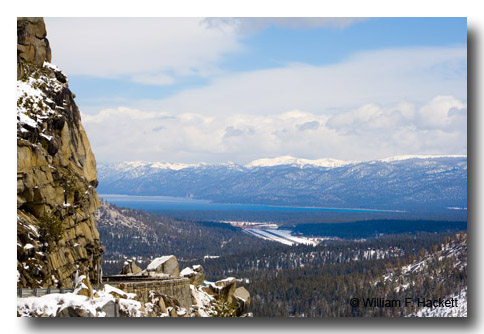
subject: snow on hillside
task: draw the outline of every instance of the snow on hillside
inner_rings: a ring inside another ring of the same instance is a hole
[[[415,277],[422,276],[429,278],[433,281],[439,281],[446,284],[445,263],[451,263],[454,271],[465,273],[467,266],[467,233],[460,233],[451,240],[441,245],[441,249],[433,253],[429,254],[422,260],[414,262],[384,276],[384,281],[391,282],[398,282],[394,292],[398,293],[407,290],[416,284]],[[416,312],[406,316],[411,317],[467,317],[467,287],[463,287],[456,293],[450,296],[434,296],[434,298],[439,297],[443,299],[453,301],[450,307],[422,307]]]
[[[232,162],[221,163],[217,164],[210,164],[202,162],[190,164],[169,162],[156,162],[134,161],[129,161],[117,163],[108,163],[114,170],[126,172],[141,169],[175,170],[176,171],[189,168],[196,168],[212,166],[216,166],[239,169],[244,168],[250,169],[258,167],[291,166],[302,168],[309,167],[335,168],[360,163],[365,161],[345,161],[331,158],[309,159],[299,158],[291,156],[282,156],[274,158],[263,158],[251,161],[243,166]],[[401,155],[386,158],[367,161],[372,163],[379,162],[389,163],[399,161],[414,159],[427,159],[450,158],[466,158],[466,155]]]
[[[454,300],[456,305],[455,307],[437,307],[433,308],[429,307],[424,307],[415,313],[407,316],[408,317],[467,317],[467,288],[463,288],[460,293],[444,298],[447,300]]]
[[[353,161],[345,161],[328,158],[312,160],[308,159],[297,158],[290,156],[280,156],[282,157],[270,158],[266,158],[255,160],[245,165],[246,168],[261,167],[271,167],[281,165],[290,165],[297,166],[301,168],[308,166],[313,166],[331,168],[338,167],[350,164],[357,163]]]
[[[402,155],[398,156],[390,157],[386,158],[377,160],[374,161],[383,162],[390,162],[406,160],[413,159],[427,159],[448,158],[465,158],[468,156],[464,155]]]
[[[256,160],[244,166],[231,163],[211,165],[207,164],[189,165],[178,164],[130,162],[120,163],[98,163],[99,193],[106,194],[144,195],[185,197],[208,200],[220,202],[343,208],[365,208],[370,203],[375,203],[374,209],[405,210],[425,207],[426,212],[443,212],[453,219],[461,219],[458,211],[444,208],[467,207],[467,162],[465,156],[443,156],[416,159],[416,156],[396,157],[364,162],[344,161],[332,159],[309,160],[286,156],[280,158]]]
[[[117,164],[115,168],[120,171],[128,171],[133,169],[142,168],[165,169],[175,170],[179,170],[192,167],[199,167],[205,165],[204,163],[192,164],[175,163],[163,162],[155,162],[133,161],[128,162],[124,162]]]
[[[399,275],[394,271],[393,271],[383,277],[386,282],[387,280],[401,283],[397,287],[396,285],[395,291],[406,290],[413,282],[409,281],[409,277],[412,275],[424,273],[429,276],[426,272],[431,264],[435,264],[435,262],[441,263],[444,259],[452,259],[454,264],[454,269],[457,270],[462,271],[466,270],[467,264],[467,233],[458,234],[450,243],[441,244],[441,250],[427,255],[423,260],[417,261],[405,266],[401,266]],[[440,272],[437,271],[432,279],[439,279]]]

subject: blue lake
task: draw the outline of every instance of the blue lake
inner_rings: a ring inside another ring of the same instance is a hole
[[[98,194],[102,199],[121,207],[125,207],[134,209],[155,210],[169,211],[174,210],[178,211],[182,210],[187,211],[250,211],[295,212],[352,212],[356,213],[361,212],[397,212],[399,211],[368,209],[338,208],[308,207],[277,206],[273,205],[255,204],[221,203],[217,203],[207,200],[193,199],[180,197],[160,196],[138,196],[126,195]]]

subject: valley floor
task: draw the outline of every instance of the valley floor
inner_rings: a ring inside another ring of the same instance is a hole
[[[302,235],[295,229],[278,229],[274,223],[261,223],[234,221],[227,223],[182,221],[151,215],[143,211],[117,208],[104,202],[97,216],[100,234],[106,248],[102,270],[107,274],[117,274],[126,259],[132,259],[144,267],[154,256],[159,254],[161,244],[164,254],[176,254],[182,267],[202,264],[208,281],[229,276],[238,277],[237,284],[246,288],[251,294],[251,305],[248,311],[257,316],[274,317],[391,317],[414,316],[466,316],[465,309],[448,312],[413,308],[375,308],[353,307],[349,304],[350,298],[390,298],[403,300],[409,296],[431,299],[457,295],[464,299],[463,289],[467,288],[467,234],[454,229],[466,226],[465,222],[455,225],[444,223],[438,225],[434,222],[421,222],[422,228],[430,230],[436,226],[442,230],[429,232],[414,230],[419,222],[410,222],[411,232],[388,234],[371,233],[365,238],[311,237]],[[388,231],[404,226],[400,221],[370,221],[365,224],[354,223],[348,228],[340,224],[330,225],[340,232],[358,235],[360,225],[365,229],[384,226]],[[320,225],[316,231],[327,231],[329,227]]]

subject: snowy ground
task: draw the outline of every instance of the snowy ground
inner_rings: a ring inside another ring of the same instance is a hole
[[[244,232],[257,237],[282,243],[291,246],[297,244],[316,245],[320,243],[320,238],[310,238],[299,236],[292,236],[292,231],[288,230],[268,229],[258,229],[246,228],[242,230],[245,231]]]
[[[106,317],[104,306],[110,302],[117,302],[120,309],[127,314],[134,317],[142,315],[141,302],[134,300],[136,294],[128,293],[106,284],[103,290],[95,291],[95,298],[90,298],[85,295],[80,294],[80,290],[85,290],[88,288],[81,282],[85,277],[83,274],[78,280],[76,289],[71,293],[57,293],[49,294],[39,297],[33,297],[17,298],[17,312],[20,317],[54,317],[62,310],[69,307],[75,309],[84,311],[86,315],[97,317]]]

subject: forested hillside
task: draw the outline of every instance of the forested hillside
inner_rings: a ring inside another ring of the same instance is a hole
[[[255,250],[265,247],[272,247],[277,245],[268,241],[252,237],[244,233],[238,228],[233,227],[228,224],[219,224],[208,222],[189,222],[151,215],[141,210],[122,209],[103,201],[100,208],[96,213],[99,232],[106,250],[103,257],[103,269],[105,274],[115,274],[119,272],[126,257],[136,257],[142,263],[146,262],[154,257],[165,254],[176,254],[180,262],[191,261],[199,262],[206,256],[220,256],[243,252],[249,249]]]
[[[250,309],[256,316],[305,316],[320,317],[357,316],[408,316],[418,312],[418,306],[389,308],[381,307],[353,307],[349,304],[350,298],[384,298],[403,299],[409,296],[428,298],[438,298],[460,293],[467,285],[467,237],[465,232],[456,235],[454,231],[391,234],[365,239],[346,239],[326,240],[316,246],[303,245],[289,246],[252,237],[229,225],[204,222],[185,222],[151,215],[139,210],[121,209],[104,202],[97,214],[100,232],[106,249],[103,266],[105,274],[117,274],[126,258],[132,258],[143,267],[150,258],[161,254],[179,254],[181,267],[202,263],[207,280],[214,280],[220,277],[233,276],[238,278],[238,284],[246,287],[251,293],[252,299]]]
[[[126,162],[122,163],[100,163],[98,168],[100,181],[99,192],[104,194],[155,195],[198,198],[227,203],[242,203],[343,208],[366,208],[395,210],[444,211],[449,207],[467,207],[467,156],[439,156],[435,157],[423,156],[411,156],[362,162],[349,162],[338,164],[321,164],[316,160],[302,164],[291,160],[268,164],[254,163],[243,166],[231,163],[216,165],[199,164],[189,165],[162,163]]]

